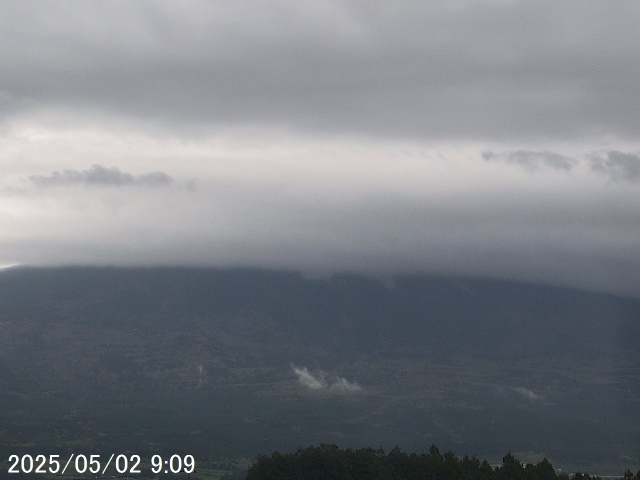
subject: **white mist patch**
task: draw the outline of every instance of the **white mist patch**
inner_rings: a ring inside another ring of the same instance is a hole
[[[300,384],[304,386],[313,390],[318,390],[326,388],[326,383],[324,379],[324,372],[319,372],[319,374],[313,375],[306,367],[300,368],[295,367],[291,366],[294,372],[298,376],[298,380]]]
[[[537,394],[531,390],[523,387],[514,387],[513,390],[520,395],[526,399],[532,401],[542,401],[543,397],[542,396]]]
[[[297,367],[291,365],[292,370],[296,375],[300,384],[312,390],[320,390],[338,393],[353,393],[361,391],[361,387],[355,382],[351,382],[342,377],[336,376],[330,378],[325,371],[319,370],[312,373],[307,367]]]
[[[344,378],[340,377],[336,377],[335,382],[330,385],[330,389],[336,391],[344,393],[349,393],[361,391],[361,387],[355,382],[350,382]]]

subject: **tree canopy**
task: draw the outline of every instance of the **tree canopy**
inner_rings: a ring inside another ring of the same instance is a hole
[[[524,464],[509,452],[503,457],[502,464],[494,467],[485,460],[467,456],[460,458],[450,451],[443,453],[433,444],[428,453],[419,454],[402,452],[397,446],[386,454],[382,449],[365,448],[361,449],[341,449],[331,443],[299,449],[293,453],[284,453],[275,452],[270,456],[259,456],[254,464],[249,468],[246,479],[251,480],[457,480],[596,480],[600,478],[579,472],[571,476],[564,474],[557,474],[553,466],[546,458],[535,464]],[[640,470],[635,474],[628,470],[624,476],[624,480],[640,480]]]

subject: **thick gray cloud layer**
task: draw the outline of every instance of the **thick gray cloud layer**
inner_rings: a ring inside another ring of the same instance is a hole
[[[128,1],[94,2],[41,0],[0,2],[0,264],[25,263],[243,265],[294,268],[323,273],[346,269],[386,275],[406,271],[479,275],[547,282],[640,296],[640,91],[636,86],[640,73],[640,4],[634,1],[514,2],[508,0],[439,2],[281,1]]]
[[[92,3],[45,1],[7,1],[0,4],[0,23],[4,37],[0,50],[3,73],[0,84],[5,113],[43,107],[106,112],[185,129],[224,124],[275,124],[308,132],[347,133],[435,138],[513,139],[582,137],[602,132],[635,137],[640,122],[639,97],[636,81],[640,76],[639,30],[640,6],[634,1],[614,2],[405,2],[401,3],[340,1],[318,3],[309,1],[185,2],[121,1]]]

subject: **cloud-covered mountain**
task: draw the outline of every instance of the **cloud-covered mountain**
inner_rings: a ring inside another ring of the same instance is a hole
[[[411,0],[395,5],[341,0],[320,3],[303,0],[272,3],[212,0],[63,3],[50,0],[0,2],[0,65],[0,263],[39,266],[79,265],[253,267],[296,270],[327,275],[345,270],[388,276],[408,273],[466,275],[551,284],[640,297],[640,227],[638,75],[640,71],[640,9],[636,1],[566,3],[562,2],[458,1],[453,5]]]

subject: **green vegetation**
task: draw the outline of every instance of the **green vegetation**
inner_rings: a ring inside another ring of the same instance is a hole
[[[270,456],[259,456],[257,462],[248,469],[247,480],[344,480],[472,480],[592,480],[600,478],[579,472],[571,476],[562,473],[558,475],[554,468],[546,458],[535,464],[524,464],[510,453],[504,456],[501,465],[493,467],[485,460],[467,456],[460,458],[450,451],[443,454],[434,444],[427,454],[404,453],[397,447],[386,454],[382,449],[376,450],[370,448],[354,450],[350,449],[342,450],[335,445],[323,444],[317,447],[298,449],[295,453],[285,454],[275,452]],[[635,474],[628,470],[624,476],[624,480],[640,480],[640,470]]]

